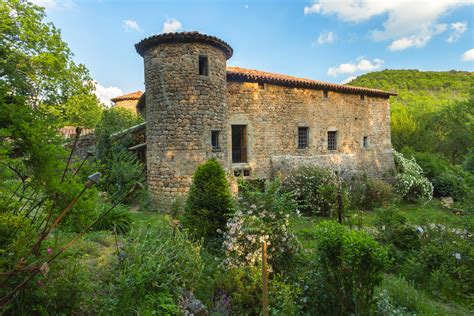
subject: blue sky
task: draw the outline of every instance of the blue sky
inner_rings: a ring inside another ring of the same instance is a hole
[[[474,71],[474,0],[335,0],[237,1],[172,1],[42,0],[33,0],[38,4],[46,7],[47,19],[61,29],[63,39],[68,43],[75,54],[75,60],[86,65],[97,82],[97,93],[105,103],[110,97],[138,90],[144,90],[142,58],[135,51],[134,44],[145,37],[165,31],[197,31],[219,37],[229,43],[234,48],[234,56],[228,61],[228,65],[262,70],[339,83],[361,74],[384,69],[457,70]]]

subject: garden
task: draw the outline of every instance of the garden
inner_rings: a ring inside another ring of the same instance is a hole
[[[131,137],[114,138],[114,133],[143,122],[142,118],[124,109],[103,107],[94,95],[92,80],[86,68],[73,62],[72,53],[53,24],[43,22],[44,10],[28,2],[10,0],[0,3],[1,24],[4,35],[0,40],[3,60],[0,64],[3,77],[0,83],[0,313],[8,315],[92,314],[147,315],[265,315],[264,305],[270,315],[472,315],[474,307],[474,165],[473,96],[454,105],[465,111],[445,111],[435,120],[449,122],[432,128],[429,135],[411,134],[421,139],[442,135],[433,142],[442,149],[417,150],[416,142],[402,141],[409,136],[398,137],[394,151],[395,169],[375,179],[362,174],[343,177],[329,170],[305,165],[281,177],[266,180],[237,177],[225,171],[217,160],[211,158],[196,169],[189,193],[174,198],[150,195],[146,186],[144,166],[130,150]],[[63,137],[57,130],[66,125],[94,128],[95,148],[83,156],[78,156],[74,142]],[[239,192],[231,192],[229,181],[237,181]],[[262,260],[262,245],[266,245],[266,260]],[[263,276],[269,278],[264,286]]]

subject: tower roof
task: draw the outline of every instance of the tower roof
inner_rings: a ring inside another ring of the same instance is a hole
[[[151,36],[142,40],[135,45],[136,50],[142,57],[146,50],[153,46],[165,43],[186,43],[199,42],[211,45],[222,50],[225,54],[228,60],[233,54],[233,50],[228,43],[214,36],[203,34],[195,31],[193,32],[181,32],[165,33]]]

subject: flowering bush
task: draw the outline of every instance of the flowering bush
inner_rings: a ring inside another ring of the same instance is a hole
[[[395,177],[395,189],[401,196],[403,198],[409,201],[420,201],[427,202],[432,199],[433,191],[433,186],[429,180],[423,175],[423,170],[416,162],[414,158],[410,159],[405,158],[402,154],[395,151],[393,151],[397,173]]]
[[[228,221],[223,244],[226,255],[225,264],[227,267],[254,266],[260,264],[261,260],[261,245],[262,241],[266,241],[268,249],[268,258],[270,266],[275,270],[283,270],[288,266],[293,254],[298,250],[299,246],[295,236],[289,231],[289,221],[290,213],[295,212],[296,206],[290,193],[281,193],[278,180],[267,185],[265,192],[247,192],[245,198],[241,198],[237,211],[232,219]]]
[[[298,203],[298,208],[304,213],[310,215],[316,214],[322,216],[329,216],[333,210],[335,210],[337,206],[337,200],[338,182],[336,176],[330,171],[313,166],[303,166],[293,172],[285,178],[282,184],[284,191],[288,192],[292,192]]]

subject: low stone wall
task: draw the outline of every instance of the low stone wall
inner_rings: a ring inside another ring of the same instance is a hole
[[[382,160],[386,165],[379,165],[376,160],[370,161],[370,160],[361,155],[351,154],[332,154],[326,155],[304,156],[285,155],[279,156],[272,156],[271,159],[272,177],[277,176],[284,176],[296,169],[302,166],[317,166],[326,169],[336,171],[343,176],[349,176],[357,174],[366,174],[375,177],[380,176],[385,172],[391,168],[391,162],[392,160],[391,153],[386,153]]]

